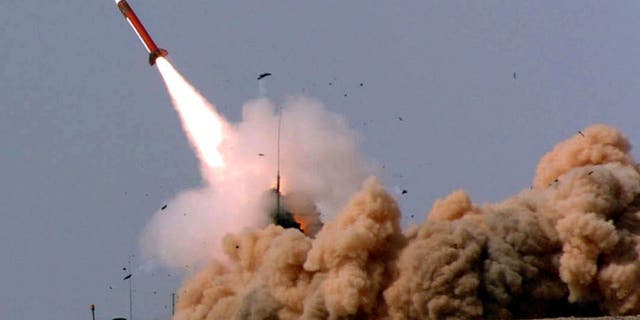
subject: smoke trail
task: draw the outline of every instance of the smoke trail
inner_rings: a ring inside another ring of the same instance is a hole
[[[158,68],[164,80],[173,103],[181,119],[183,127],[187,134],[200,159],[210,167],[218,167],[223,165],[223,159],[218,149],[223,137],[223,131],[225,124],[221,116],[215,112],[215,108],[190,85],[165,58],[161,57],[157,59]]]
[[[435,203],[424,222],[402,233],[399,227],[400,213],[395,201],[374,178],[368,179],[335,218],[327,222],[314,240],[297,231],[272,225],[227,235],[222,242],[227,261],[212,259],[208,266],[184,283],[174,319],[333,319],[350,318],[383,319],[434,319],[527,318],[577,315],[640,314],[640,176],[637,163],[631,158],[629,141],[617,129],[595,124],[559,145],[541,159],[534,181],[536,188],[527,189],[499,203],[476,205],[462,189]]]
[[[225,234],[239,232],[247,227],[265,227],[270,221],[261,200],[265,192],[275,185],[278,116],[275,111],[280,109],[282,114],[281,151],[282,190],[311,200],[325,216],[332,217],[357,189],[368,173],[367,165],[358,152],[355,135],[342,117],[329,113],[319,102],[303,97],[291,97],[279,108],[266,99],[251,100],[243,106],[242,121],[238,123],[229,123],[215,112],[214,107],[208,102],[163,58],[159,58],[157,63],[183,125],[184,130],[201,161],[201,171],[203,186],[184,191],[169,201],[166,209],[155,213],[141,235],[141,245],[144,256],[174,268],[193,267],[214,257],[224,259],[219,242]]]

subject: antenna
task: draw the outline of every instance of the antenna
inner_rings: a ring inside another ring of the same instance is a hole
[[[277,138],[277,180],[276,185],[277,197],[276,201],[277,207],[277,213],[279,216],[281,212],[280,197],[281,199],[280,186],[280,139],[281,131],[282,113],[282,109],[280,106],[279,111],[278,121]]]
[[[173,317],[175,310],[175,298],[176,294],[174,293],[172,293],[172,304],[171,313]]]

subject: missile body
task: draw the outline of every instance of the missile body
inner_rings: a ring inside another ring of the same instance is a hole
[[[149,34],[132,9],[126,1],[127,0],[115,0],[118,7],[125,18],[129,23],[132,27],[149,53],[149,64],[154,65],[157,58],[166,56],[168,53],[168,51],[157,46]]]

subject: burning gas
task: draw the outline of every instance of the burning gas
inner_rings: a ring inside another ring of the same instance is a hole
[[[526,318],[577,315],[640,314],[640,166],[631,158],[629,142],[617,129],[602,125],[591,126],[560,144],[540,160],[533,186],[497,204],[473,204],[466,192],[459,190],[435,202],[422,224],[401,231],[399,206],[375,177],[365,179],[369,170],[357,151],[354,136],[341,117],[327,112],[318,102],[303,98],[294,98],[283,105],[282,174],[287,177],[287,208],[306,232],[272,225],[261,199],[275,182],[275,136],[278,120],[275,107],[266,99],[253,100],[243,107],[243,122],[229,125],[162,57],[157,61],[188,136],[203,163],[204,187],[179,194],[162,213],[156,213],[141,238],[144,251],[171,266],[207,263],[182,286],[175,319],[434,319]],[[312,224],[306,217],[318,217],[321,211],[326,224],[315,223],[316,232],[307,232]]]
[[[221,116],[215,112],[215,108],[190,85],[164,57],[159,57],[156,61],[160,72],[164,80],[174,105],[181,119],[185,131],[191,143],[201,160],[207,165],[213,168],[223,166],[224,162],[221,154],[218,149],[222,141],[225,122]]]

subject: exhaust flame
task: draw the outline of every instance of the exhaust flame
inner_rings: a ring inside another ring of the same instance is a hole
[[[191,86],[173,66],[164,57],[159,57],[156,62],[172,100],[173,104],[181,119],[182,124],[192,145],[196,150],[197,154],[201,161],[211,168],[224,167],[224,161],[222,155],[218,149],[223,139],[223,135],[225,124],[224,119],[215,111],[215,107],[206,100],[195,88]]]
[[[308,235],[308,223],[305,218],[299,215],[294,214],[293,217],[294,221],[299,224],[300,224],[300,228],[305,235]]]

